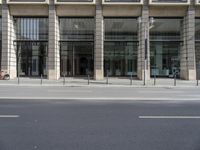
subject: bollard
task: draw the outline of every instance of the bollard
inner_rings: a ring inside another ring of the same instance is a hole
[[[67,84],[66,83],[65,76],[65,72],[64,74],[63,81],[63,85]]]
[[[174,86],[176,86],[176,74],[175,72],[174,79]]]
[[[156,75],[154,71],[154,87],[156,84]]]
[[[133,74],[131,72],[130,81],[130,85],[133,85]]]
[[[43,82],[43,75],[41,73],[41,81],[40,83],[42,86]]]
[[[197,86],[199,86],[199,77],[198,68],[197,70],[197,78],[196,76],[197,82]]]
[[[18,86],[20,83],[20,78],[18,74]]]
[[[108,79],[108,71],[107,69],[107,73],[106,77],[107,75],[106,80],[106,84],[109,84]]]
[[[90,75],[88,73],[88,85],[90,85]]]

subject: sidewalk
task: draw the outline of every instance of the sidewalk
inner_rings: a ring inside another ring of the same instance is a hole
[[[197,86],[197,81],[189,81],[177,79],[176,82],[176,86],[175,86],[174,81],[175,83],[174,79],[164,78],[165,79],[160,78],[156,79],[156,83],[154,86],[154,79],[152,79],[146,82],[146,85],[144,86],[144,81],[135,79],[132,80],[132,84],[131,81],[129,78],[108,78],[108,83],[106,78],[103,80],[97,80],[99,81],[94,80],[90,80],[88,85],[88,79],[86,78],[61,78],[58,80],[51,80],[35,78],[21,78],[20,77],[19,82],[17,78],[16,79],[8,80],[9,81],[4,80],[0,80],[0,86],[6,85],[7,86],[33,86],[58,86],[77,87],[82,87],[86,86],[93,87],[132,87],[169,87],[200,87],[200,86]]]

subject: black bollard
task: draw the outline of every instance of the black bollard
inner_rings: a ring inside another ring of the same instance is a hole
[[[90,85],[90,75],[88,73],[88,85]]]
[[[107,71],[106,80],[106,84],[109,84],[108,77],[108,69]]]
[[[41,81],[40,83],[42,86],[43,82],[43,75],[41,73]]]
[[[175,71],[174,80],[174,86],[176,86],[176,73]]]
[[[130,85],[133,85],[133,74],[131,72],[130,81]]]
[[[63,85],[67,84],[66,83],[65,76],[65,72],[64,74],[63,81]]]

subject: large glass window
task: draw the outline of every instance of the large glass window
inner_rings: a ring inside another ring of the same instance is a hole
[[[104,19],[105,25],[104,23],[105,29],[104,50],[104,70],[105,76],[108,72],[108,75],[113,76],[121,76],[136,75],[137,73],[137,24],[138,24],[136,19],[134,18],[106,18]]]
[[[2,53],[2,19],[0,17],[0,69],[1,71],[1,67]]]
[[[116,2],[120,3],[125,2],[133,2],[131,3],[136,2],[137,2],[137,3],[142,1],[140,0],[105,0],[105,2]]]
[[[15,19],[16,39],[15,44],[17,48],[17,71],[19,76],[40,76],[42,75],[46,76],[47,74],[46,66],[47,62],[48,46],[48,18],[30,18],[16,17],[18,18],[13,18]]]
[[[17,40],[48,40],[48,18],[15,18],[15,23],[16,28]]]
[[[196,60],[197,74],[197,75],[200,80],[200,18],[196,18],[195,21],[195,52]]]
[[[152,0],[152,2],[161,3],[187,3],[189,1],[187,0]]]
[[[61,39],[60,44],[60,55],[61,76],[65,75],[68,76],[84,76],[88,74],[93,75],[94,69],[94,58],[93,60],[94,54],[94,18],[60,18],[60,35]]]
[[[180,71],[180,50],[182,41],[181,32],[183,24],[183,20],[180,18],[155,18],[154,26],[150,31],[150,51],[151,75],[156,75],[162,77],[173,77],[175,72],[176,72],[179,77]]]

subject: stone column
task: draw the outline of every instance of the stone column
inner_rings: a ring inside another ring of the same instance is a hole
[[[16,49],[14,45],[14,41],[16,38],[16,36],[14,26],[14,21],[13,16],[11,16],[8,4],[7,4],[6,0],[3,0],[2,3],[2,53],[1,68],[4,72],[5,71],[10,74],[10,78],[12,79],[16,77],[17,76],[16,59]]]
[[[104,27],[103,20],[102,7],[101,0],[96,0],[96,13],[95,22],[96,26],[95,31],[95,42],[94,59],[94,79],[96,80],[100,80],[104,79],[104,49]]]
[[[54,0],[50,0],[49,3],[49,36],[48,53],[48,79],[55,80],[59,79],[60,75],[60,56],[59,39],[59,23],[58,16],[56,14],[56,7],[54,3]]]
[[[144,80],[144,69],[145,71],[145,79],[148,80],[150,79],[150,56],[149,39],[149,14],[148,1],[146,0],[144,0],[144,5],[142,9],[142,11],[141,22],[139,23],[138,38],[139,43],[138,50],[138,65],[137,76],[140,80]],[[147,60],[146,71],[145,68],[145,31],[148,40],[147,41]]]
[[[194,4],[191,4],[188,8],[188,10],[186,16],[184,17],[183,26],[183,45],[181,49],[180,56],[180,64],[181,62],[180,68],[181,66],[180,71],[181,69],[180,75],[181,79],[190,80],[196,80],[196,69],[195,52],[195,11]]]

